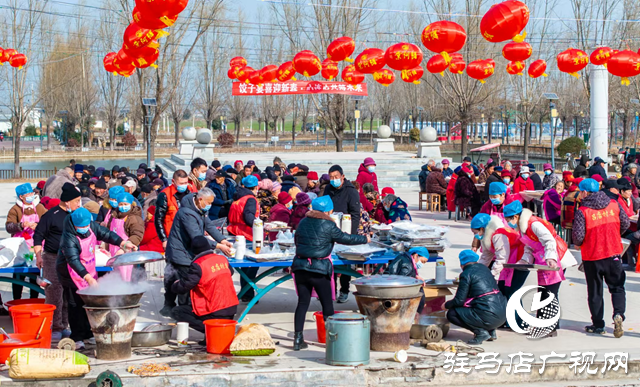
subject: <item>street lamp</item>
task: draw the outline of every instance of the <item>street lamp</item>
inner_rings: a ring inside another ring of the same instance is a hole
[[[551,134],[551,163],[553,168],[555,169],[555,128],[554,121],[558,114],[556,109],[556,105],[552,101],[560,99],[555,93],[543,93],[543,97],[549,101],[550,114]]]
[[[357,96],[353,95],[355,96],[351,96],[351,100],[355,100],[355,109],[354,113],[355,119],[355,145],[354,149],[356,153],[358,150],[358,128],[360,116],[360,112],[358,109],[358,102],[362,100],[364,100],[365,96]]]
[[[424,108],[419,106],[417,108],[419,113],[420,129],[421,131],[423,128],[423,124],[421,115],[424,110]]]
[[[152,158],[151,151],[152,147],[151,140],[151,134],[153,118],[155,113],[155,110],[157,106],[157,102],[155,98],[143,98],[143,104],[147,109],[147,115],[145,119],[147,127],[147,164],[150,168],[154,167],[155,162]]]

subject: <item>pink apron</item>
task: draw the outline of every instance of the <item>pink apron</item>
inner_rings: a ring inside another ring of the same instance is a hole
[[[505,286],[510,287],[512,282],[513,274],[515,269],[507,268],[503,268],[500,273],[499,277],[499,281],[505,281]],[[510,249],[510,253],[507,262],[509,264],[515,264],[522,257],[519,257],[519,249],[514,250]]]
[[[96,268],[95,255],[95,251],[97,240],[92,230],[89,230],[90,236],[86,238],[82,239],[78,236],[77,238],[80,243],[81,247],[80,260],[85,268],[94,279],[98,279]],[[78,288],[79,289],[83,289],[89,286],[87,282],[68,265],[67,264],[71,278]]]
[[[120,219],[114,218],[111,220],[110,231],[113,231],[125,241],[126,241],[130,238],[126,234],[125,228],[126,216],[124,219]],[[124,280],[130,282],[133,266],[128,265],[118,267],[119,272]],[[109,244],[109,253],[113,258],[120,248],[119,246]],[[110,218],[110,213],[106,216]],[[107,218],[104,219],[107,220]]]
[[[30,228],[26,228],[20,233],[15,234],[11,237],[23,237],[29,247],[33,247],[33,239],[34,231]],[[23,209],[23,214],[20,223],[26,222],[30,222],[39,223],[39,216],[35,213],[31,215],[25,215],[24,208]],[[35,207],[34,210],[35,212]]]
[[[322,260],[324,259],[328,259],[331,261],[332,265],[331,281],[331,288],[332,300],[334,301],[336,300],[335,295],[336,290],[335,286],[334,276],[335,274],[333,269],[333,265],[331,257],[331,255],[328,256],[324,258],[313,258],[316,259]],[[318,296],[314,288],[312,291],[311,296],[317,298],[318,298]],[[294,281],[294,287],[295,285],[295,275],[292,271],[292,277]],[[312,258],[308,258],[310,262]],[[296,294],[298,293],[297,290],[297,286],[296,289]]]
[[[552,285],[565,280],[564,274],[562,269],[556,271],[545,271],[537,270],[538,280],[538,285]],[[525,235],[521,235],[521,241],[526,245],[533,249],[534,260],[534,264],[543,265],[547,265],[546,261],[544,257],[544,248],[540,242],[536,242],[531,239]]]

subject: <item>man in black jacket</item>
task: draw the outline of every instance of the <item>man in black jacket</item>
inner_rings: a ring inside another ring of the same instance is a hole
[[[334,204],[329,197],[325,196],[313,200],[311,209],[301,221],[298,226],[295,236],[296,254],[291,268],[295,276],[295,283],[299,298],[294,319],[294,351],[306,348],[303,336],[304,323],[310,302],[312,290],[316,290],[323,309],[323,315],[325,319],[334,314],[332,301],[331,284],[332,263],[329,258],[333,249],[334,243],[349,245],[364,244],[370,242],[370,237],[344,233],[336,225],[330,216],[334,209]]]
[[[595,175],[599,175],[605,180],[609,179],[608,178],[605,168],[606,164],[604,160],[597,156],[594,160],[594,164],[588,169],[589,177],[591,178]]]
[[[496,329],[506,322],[506,310],[507,300],[498,289],[498,286],[491,271],[484,264],[478,264],[479,256],[471,250],[463,250],[459,256],[462,271],[457,291],[453,299],[445,303],[445,307],[448,311],[446,317],[452,323],[473,332],[475,337],[467,344],[478,345],[487,340],[497,340]]]
[[[487,177],[485,184],[485,189],[482,191],[481,196],[481,200],[483,204],[489,200],[489,188],[492,182],[501,182],[503,181],[501,175],[502,171],[502,167],[495,167],[493,173]]]
[[[528,166],[531,174],[530,178],[534,185],[534,190],[542,190],[543,188],[542,180],[540,176],[535,170],[535,166],[531,163],[529,163]]]
[[[176,295],[170,290],[173,282],[184,277],[188,271],[195,256],[192,250],[191,243],[194,238],[208,233],[215,241],[211,241],[211,247],[221,250],[224,254],[229,255],[232,244],[224,239],[224,237],[208,217],[208,212],[214,199],[214,193],[208,188],[204,188],[196,193],[190,194],[183,198],[180,208],[175,217],[167,243],[165,256],[167,261],[164,280],[165,288],[165,303],[160,312],[163,316],[169,316],[172,309],[175,305]],[[179,305],[188,304],[189,300],[188,295],[179,297]]]
[[[350,181],[346,180],[342,168],[338,165],[334,165],[329,169],[330,183],[325,189],[323,196],[329,196],[333,203],[333,211],[351,215],[351,234],[357,234],[360,221],[360,210],[361,206],[359,192]],[[338,298],[338,303],[344,303],[348,301],[349,288],[351,277],[343,274],[340,278],[340,294]]]
[[[588,169],[589,167],[589,157],[586,155],[582,155],[580,159],[580,162],[578,166],[574,169],[573,176],[575,178],[585,178],[589,177]]]

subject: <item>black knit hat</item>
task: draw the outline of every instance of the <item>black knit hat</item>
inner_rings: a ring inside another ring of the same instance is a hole
[[[212,249],[208,239],[206,237],[202,236],[197,236],[191,240],[191,249],[194,254],[197,255]]]
[[[220,168],[221,166],[221,164],[219,160],[214,160],[211,165],[215,168]]]
[[[66,182],[63,186],[62,189],[62,193],[60,199],[61,202],[68,202],[76,198],[81,197],[81,193],[80,192],[76,187],[76,186],[71,183]]]
[[[95,185],[95,188],[103,189],[107,189],[107,185],[104,179],[102,179],[102,178],[98,180]]]

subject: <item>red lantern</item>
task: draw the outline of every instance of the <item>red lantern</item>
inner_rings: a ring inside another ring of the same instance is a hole
[[[585,52],[577,49],[570,48],[564,51],[557,55],[557,59],[558,69],[562,72],[567,73],[577,78],[581,76],[577,73],[585,68],[589,62],[589,58]]]
[[[301,74],[307,77],[311,77],[319,73],[322,69],[321,63],[319,59],[311,50],[305,50],[300,52],[294,57],[293,61],[293,65],[296,71]]]
[[[278,67],[274,65],[268,65],[264,67],[259,71],[262,83],[275,82],[275,79],[277,75]]]
[[[160,53],[158,49],[152,49],[149,47],[145,47],[151,49],[145,55],[138,57],[133,58],[134,62],[134,65],[138,68],[142,69],[146,68],[151,67],[157,68],[158,67],[155,63],[159,57]]]
[[[477,60],[469,63],[466,70],[468,75],[472,78],[478,80],[484,84],[486,79],[493,75],[495,68],[495,64],[492,60],[488,59],[486,60]]]
[[[467,35],[463,27],[454,22],[448,21],[438,21],[428,25],[422,32],[422,41],[424,46],[430,51],[442,54],[448,64],[450,60],[448,53],[453,53],[462,49],[467,39]]]
[[[248,83],[252,84],[253,85],[260,85],[264,82],[262,82],[260,70],[256,70],[256,71],[251,72],[248,77]]]
[[[159,18],[168,18],[175,17],[183,11],[188,4],[188,0],[135,0],[136,7],[143,13]]]
[[[27,62],[27,56],[21,53],[18,53],[11,56],[9,62],[12,67],[16,68],[21,69],[25,66]]]
[[[426,65],[427,71],[433,74],[440,73],[444,77],[444,72],[449,65],[445,59],[442,55],[438,54],[430,58]]]
[[[245,83],[250,83],[249,79],[252,74],[256,72],[253,68],[248,66],[245,66],[241,68],[236,72],[237,78],[240,82]]]
[[[383,50],[376,48],[368,48],[358,55],[355,61],[356,70],[365,74],[372,74],[377,71],[381,70],[385,65],[385,53]]]
[[[387,69],[383,69],[378,71],[373,74],[374,80],[386,87],[387,87],[395,81],[395,75],[392,70]]]
[[[532,78],[537,78],[541,76],[547,77],[547,74],[545,73],[547,65],[545,60],[541,59],[539,59],[531,63],[528,69],[528,75]]]
[[[156,48],[150,46],[146,46],[139,48],[133,48],[131,49],[124,47],[123,48],[126,54],[133,59],[153,56],[156,52],[160,51]],[[157,41],[153,41],[152,46],[159,45]]]
[[[503,57],[508,60],[514,62],[518,61],[523,62],[531,56],[532,52],[532,48],[530,44],[526,42],[510,42],[505,45],[502,51]]]
[[[322,63],[322,69],[321,74],[323,78],[328,80],[330,81],[334,79],[339,73],[339,70],[336,62],[330,59],[325,59]]]
[[[416,67],[422,62],[423,54],[419,47],[410,43],[403,42],[390,46],[387,50],[384,58],[387,65],[391,68],[399,71]]]
[[[162,29],[172,26],[176,21],[178,16],[158,18],[152,15],[141,12],[136,6],[132,13],[133,21],[141,27],[153,30]]]
[[[507,64],[506,69],[509,75],[523,75],[523,71],[525,67],[524,63],[520,61],[512,61]]]
[[[14,55],[18,53],[17,52],[15,49],[4,49],[2,53],[2,58],[1,56],[0,62],[3,63],[9,62],[10,58]]]
[[[285,82],[291,80],[296,81],[296,78],[294,76],[296,72],[296,70],[294,66],[292,61],[290,61],[283,63],[278,69],[277,76],[277,80],[281,82]]]
[[[237,77],[236,72],[242,67],[238,66],[234,66],[229,69],[227,73],[228,78],[232,80],[237,79]]]
[[[629,86],[630,82],[628,78],[639,75],[640,73],[640,54],[630,50],[623,50],[611,56],[607,62],[607,69],[612,75],[621,77],[621,84],[624,85]]]
[[[463,74],[464,70],[465,70],[466,64],[464,60],[462,55],[458,53],[454,53],[450,55],[451,59],[451,62],[449,66],[449,71],[454,74]]]
[[[599,47],[592,52],[590,56],[590,62],[595,65],[604,65],[606,68],[606,64],[611,57],[615,51],[608,47]]]
[[[356,46],[354,40],[347,36],[338,38],[331,42],[327,48],[327,57],[335,62],[339,62],[345,60],[349,62],[353,62],[353,60],[349,58],[353,53]]]
[[[230,60],[230,67],[233,67],[238,66],[242,67],[247,65],[247,61],[245,58],[241,57],[235,57]]]
[[[124,32],[124,45],[125,49],[138,49],[147,46],[154,48],[158,48],[159,46],[156,40],[157,38],[165,36],[164,32],[160,30],[153,30],[142,27],[135,23],[131,23]]]
[[[104,67],[107,72],[117,74],[117,70],[115,66],[113,65],[113,61],[117,54],[118,53],[112,52],[110,52],[104,57],[103,62]]]
[[[133,59],[128,56],[122,48],[117,54],[113,60],[113,64],[116,69],[117,73],[121,75],[126,77],[130,76],[134,72],[136,68],[134,64]]]
[[[420,84],[420,80],[424,73],[424,69],[420,66],[414,67],[416,68],[406,70],[402,70],[401,75],[402,80],[408,83]]]
[[[342,72],[342,79],[347,83],[352,85],[356,85],[364,81],[365,75],[357,71],[355,65],[349,65],[344,68]]]
[[[516,0],[508,0],[492,6],[483,17],[480,23],[480,30],[483,37],[490,42],[497,43],[512,39],[517,42],[522,42],[527,34],[519,35],[525,28],[529,20],[529,8],[523,3]]]

